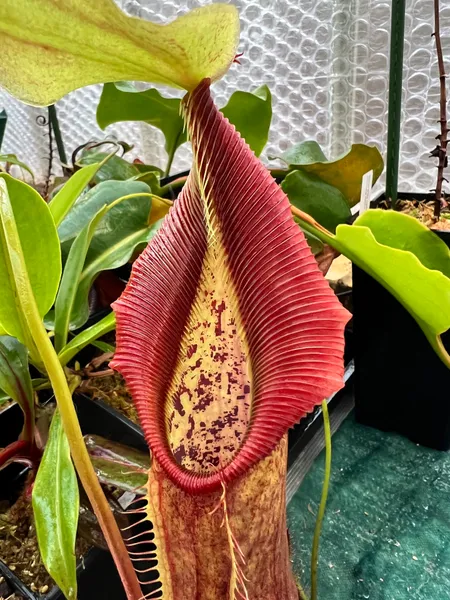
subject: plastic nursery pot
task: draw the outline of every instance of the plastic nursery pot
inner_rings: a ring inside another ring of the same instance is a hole
[[[435,354],[422,331],[413,318],[393,296],[364,271],[353,266],[353,314],[355,373],[355,415],[358,422],[386,431],[395,431],[407,437],[416,443],[440,450],[450,450],[450,405],[447,392],[450,388],[450,372]],[[438,236],[450,247],[450,231],[435,231]],[[401,194],[400,199],[424,199],[422,194]],[[450,350],[450,331],[442,336],[446,349]]]
[[[96,434],[147,452],[145,441],[139,428],[103,403],[95,401],[83,396],[76,396],[74,399],[83,434]],[[78,592],[78,600],[127,600],[121,581],[109,552],[95,548],[91,548],[77,566]],[[45,595],[33,593],[0,559],[0,573],[11,590],[26,600],[64,600],[64,595],[56,585]],[[0,414],[0,448],[17,439],[23,423],[22,413],[18,405],[13,405]],[[23,484],[26,469],[18,465],[11,465],[0,472],[0,499],[14,500]]]

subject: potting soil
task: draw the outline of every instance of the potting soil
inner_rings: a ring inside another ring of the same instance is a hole
[[[323,600],[450,600],[450,453],[445,453],[418,446],[398,435],[382,432],[356,423],[352,413],[333,437],[332,476],[326,514],[321,535],[318,586],[318,599]],[[316,513],[320,499],[324,470],[324,451],[316,460],[288,507],[288,520],[293,553],[294,567],[306,592],[310,587],[309,566]]]

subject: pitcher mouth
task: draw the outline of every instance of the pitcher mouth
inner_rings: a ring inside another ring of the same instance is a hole
[[[212,101],[208,79],[184,98],[182,105],[194,156],[194,166],[180,194],[156,235],[136,262],[125,292],[114,306],[117,319],[117,352],[113,365],[122,372],[130,388],[154,459],[177,486],[192,494],[210,493],[246,473],[251,467],[272,453],[288,430],[321,401],[343,386],[344,327],[349,317],[320,272],[302,232],[292,218],[289,199]]]

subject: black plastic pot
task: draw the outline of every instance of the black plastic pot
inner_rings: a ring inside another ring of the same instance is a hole
[[[393,296],[364,271],[353,266],[353,312],[355,375],[355,412],[358,422],[386,431],[395,431],[407,437],[416,443],[440,450],[450,450],[450,405],[447,392],[450,388],[450,373],[434,352],[422,331],[413,318]],[[450,247],[450,232],[435,232]],[[402,194],[401,199],[424,199],[424,195]],[[443,336],[444,346],[450,350],[450,332]]]
[[[141,450],[148,451],[141,429],[102,402],[79,395],[74,398],[80,423],[84,434],[96,434]],[[91,548],[77,567],[78,589],[78,600],[127,600],[121,581],[109,552],[95,548]],[[0,559],[0,572],[12,590],[23,596],[27,600],[65,600],[61,591],[56,585],[45,595],[33,593]],[[17,404],[0,413],[0,448],[17,439],[23,424],[22,412]],[[13,499],[23,483],[25,470],[19,465],[11,465],[0,472],[0,499]]]

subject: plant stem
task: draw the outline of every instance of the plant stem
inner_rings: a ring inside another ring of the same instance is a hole
[[[63,166],[67,164],[67,158],[66,154],[63,140],[60,128],[56,110],[56,106],[53,104],[48,107],[49,120],[53,131],[60,161]]]
[[[39,313],[27,271],[15,220],[6,186],[2,190],[0,186],[0,218],[6,243],[5,247],[12,269],[21,310],[25,317],[29,332],[38,350],[54,391],[63,426],[69,442],[73,462],[96,515],[116,565],[129,600],[138,600],[142,594],[134,569],[117,525],[93,467],[85,445],[64,371],[53,346],[48,336]]]
[[[184,176],[176,179],[170,183],[162,187],[161,187],[159,191],[161,196],[163,196],[171,191],[178,189],[182,187],[183,187],[187,180],[188,176]]]
[[[28,321],[33,337],[40,352],[55,394],[64,429],[68,439],[73,460],[78,474],[100,524],[109,548],[114,559],[126,591],[128,598],[135,600],[142,595],[136,576],[118,527],[91,463],[83,438],[64,371],[37,312],[28,310]]]
[[[435,29],[434,33],[436,44],[436,49],[438,61],[440,86],[440,117],[439,121],[441,128],[441,132],[438,138],[440,143],[436,148],[432,155],[437,155],[439,159],[438,167],[437,182],[435,192],[434,215],[437,219],[440,218],[442,189],[444,178],[444,169],[447,165],[447,147],[448,141],[447,137],[448,131],[447,125],[446,98],[446,76],[440,34],[439,0],[434,0],[434,15]]]
[[[168,177],[169,176],[172,165],[176,151],[178,146],[177,147],[178,140],[182,132],[179,132],[168,154],[168,160],[165,171],[163,177]]]
[[[325,470],[321,498],[315,526],[311,560],[311,600],[317,600],[317,576],[318,566],[319,544],[322,524],[324,516],[327,501],[329,486],[331,471],[331,433],[330,424],[327,401],[323,399],[322,406],[322,411],[324,422],[325,444]]]
[[[2,144],[3,140],[7,122],[7,114],[5,110],[0,111],[0,151]]]
[[[400,135],[401,113],[402,94],[403,60],[404,33],[405,19],[405,0],[392,0],[391,31],[389,85],[388,116],[388,132],[386,178],[386,195],[388,200],[390,200],[392,208],[396,208],[398,192],[398,182]]]
[[[0,467],[4,465],[7,461],[16,456],[25,456],[27,457],[31,455],[32,448],[30,442],[25,440],[18,440],[13,442],[4,448],[0,452]]]

